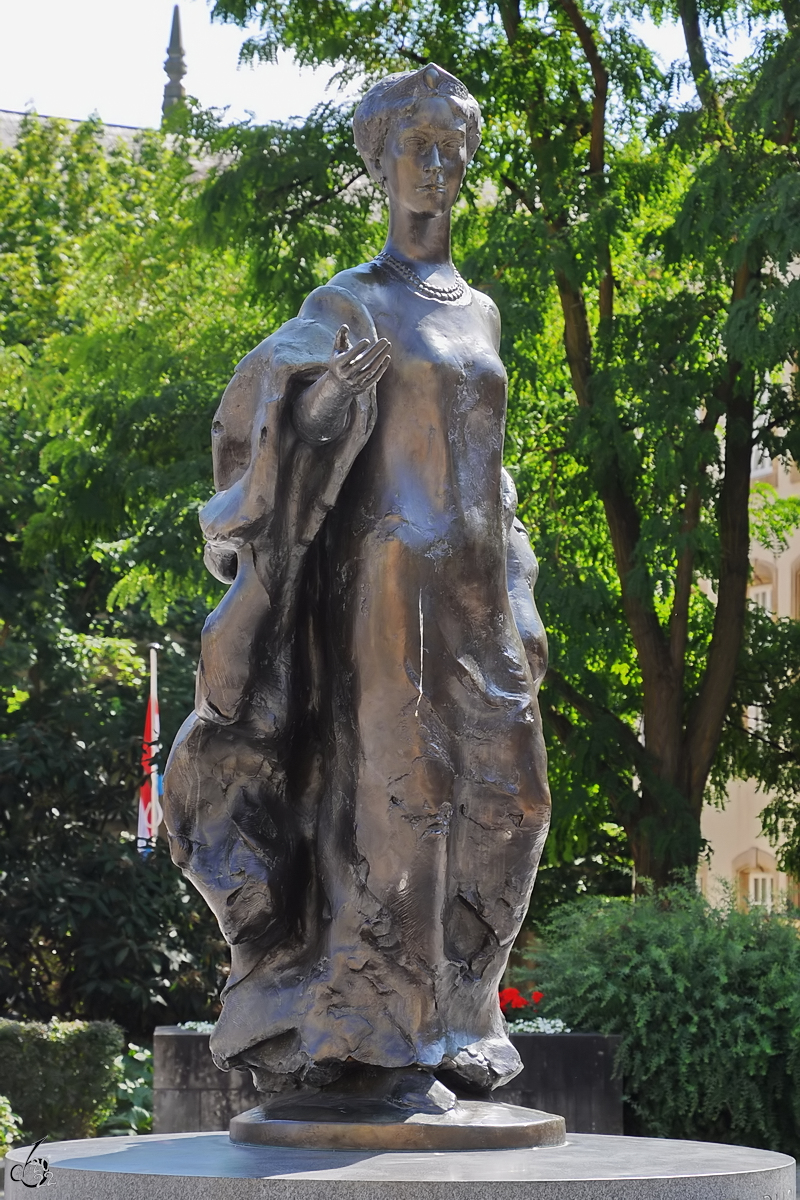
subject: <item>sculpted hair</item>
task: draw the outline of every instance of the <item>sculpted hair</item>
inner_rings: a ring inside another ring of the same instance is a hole
[[[419,101],[437,95],[447,100],[453,112],[462,117],[466,123],[467,162],[471,160],[481,140],[481,113],[477,102],[461,82],[436,64],[430,64],[425,68],[412,72],[402,72],[389,75],[371,87],[360,102],[354,114],[353,125],[355,143],[373,179],[382,184],[380,160],[389,128],[393,121],[411,112]]]

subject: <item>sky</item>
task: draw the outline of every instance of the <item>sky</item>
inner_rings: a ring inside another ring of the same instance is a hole
[[[0,109],[22,111],[32,105],[42,114],[82,119],[95,112],[108,124],[156,126],[160,119],[165,76],[163,71],[174,0],[0,0]],[[238,52],[246,34],[236,26],[210,23],[208,0],[181,0],[180,5],[187,74],[183,81],[188,93],[198,98],[204,107],[226,107],[231,119],[241,119],[251,111],[260,122],[305,116],[316,103],[336,96],[336,88],[327,89],[333,70],[300,69],[287,54],[275,65],[238,66]],[[665,66],[684,51],[680,30],[641,24],[637,30],[659,55]],[[730,44],[734,57],[741,57],[746,45],[742,38]]]
[[[166,77],[163,68],[171,25],[174,0],[0,0],[0,109],[22,111],[32,104],[41,114],[83,119],[96,111],[105,123],[138,126],[158,126]],[[231,118],[242,118],[251,110],[261,122],[306,115],[315,104],[336,94],[325,90],[333,70],[300,70],[288,56],[274,66],[267,64],[237,68],[238,53],[245,35],[238,26],[211,24],[207,0],[179,0],[187,73],[183,81],[188,93],[198,98],[205,107],[230,107]]]

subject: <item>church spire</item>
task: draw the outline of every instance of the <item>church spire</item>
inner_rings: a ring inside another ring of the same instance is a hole
[[[184,99],[186,93],[181,81],[186,72],[186,67],[182,43],[179,6],[174,4],[171,33],[164,69],[170,81],[164,87],[162,110],[164,117],[173,107]]]

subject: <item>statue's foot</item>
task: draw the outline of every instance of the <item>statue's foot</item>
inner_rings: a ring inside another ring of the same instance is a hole
[[[466,1047],[443,1064],[444,1069],[437,1072],[459,1089],[477,1093],[490,1093],[492,1089],[513,1079],[522,1069],[522,1063],[518,1053],[508,1038],[491,1036]]]
[[[279,1096],[263,1105],[265,1113],[274,1119],[291,1120],[344,1121],[360,1119],[381,1120],[399,1120],[405,1114],[443,1115],[456,1107],[456,1095],[429,1071],[421,1067],[383,1068],[352,1064],[332,1085],[289,1096]]]
[[[417,1113],[442,1114],[453,1109],[457,1102],[456,1095],[429,1071],[423,1068],[414,1067],[410,1068],[388,1070],[380,1073],[386,1077],[378,1081],[378,1093],[383,1101],[398,1109]],[[364,1080],[368,1092],[374,1088],[373,1080]]]

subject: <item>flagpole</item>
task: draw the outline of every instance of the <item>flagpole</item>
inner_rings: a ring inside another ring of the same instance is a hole
[[[157,643],[151,643],[149,647],[150,661],[150,701],[152,716],[152,736],[153,742],[150,774],[151,786],[151,810],[150,817],[151,837],[156,837],[163,815],[159,797],[160,792],[158,755],[160,750],[160,716],[158,700],[158,651],[160,647]]]
[[[160,801],[160,777],[158,759],[160,748],[160,719],[158,697],[158,651],[161,647],[156,642],[148,645],[149,655],[150,682],[142,749],[142,766],[145,779],[140,789],[138,813],[137,841],[140,853],[146,855],[150,852],[152,840],[156,837],[163,817],[163,812]]]

